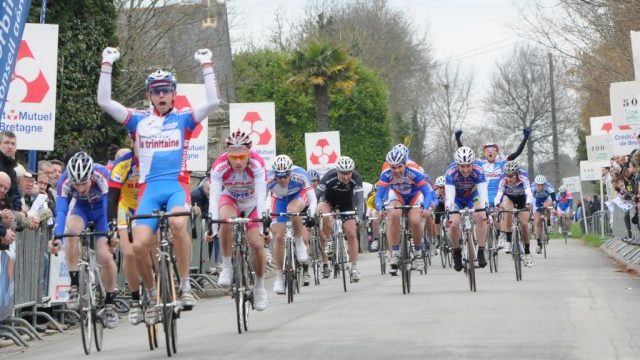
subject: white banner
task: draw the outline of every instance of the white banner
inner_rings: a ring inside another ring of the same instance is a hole
[[[613,153],[611,141],[611,137],[608,135],[593,135],[585,137],[587,150],[588,160],[593,162],[598,161],[609,161]]]
[[[632,54],[634,67],[635,79],[640,81],[640,32],[635,31],[631,31],[630,34],[632,49]]]
[[[207,159],[208,139],[208,120],[204,120],[198,124],[192,133],[192,137],[189,143],[187,157],[187,170],[192,171],[207,171],[209,166]],[[175,109],[194,108],[200,104],[206,102],[206,97],[204,84],[178,84],[177,89],[177,95],[174,102]]]
[[[608,115],[610,116],[590,117],[590,123],[591,135],[605,135],[611,133],[612,130],[614,130],[612,116]],[[631,126],[624,124],[626,125],[621,125],[617,126],[615,130],[631,130]]]
[[[48,24],[28,24],[27,23],[19,47],[14,76],[11,81],[0,125],[0,130],[10,130],[16,134],[18,150],[36,150],[51,151],[54,147],[57,73],[58,34],[58,25]]]
[[[580,161],[580,177],[581,181],[596,181],[601,180],[602,167],[597,164],[587,161]]]
[[[253,142],[252,149],[258,152],[264,158],[267,169],[270,169],[272,162],[276,155],[276,146],[275,107],[275,103],[271,102],[269,103],[233,103],[229,104],[230,118],[230,132],[234,132],[239,129],[251,136]]]
[[[563,185],[567,186],[568,190],[572,192],[573,193],[581,193],[581,181],[580,176],[572,176],[574,177],[570,177],[564,178],[562,179],[563,183]]]
[[[340,146],[340,135],[339,131],[332,131],[328,132],[323,132],[305,133],[305,142],[307,165],[307,169],[316,169],[319,173],[324,174],[334,166],[335,162],[341,153]]]
[[[68,294],[70,287],[70,278],[67,265],[66,264],[64,246],[60,250],[57,256],[50,255],[49,268],[49,285],[48,292],[51,299],[50,304],[65,303],[68,299]]]
[[[635,149],[638,149],[638,141],[634,131],[630,130],[624,131],[613,131],[611,135],[612,141],[612,150],[614,156],[619,155],[627,155]]]
[[[628,82],[619,82],[610,84],[610,105],[614,126],[629,125],[634,131],[640,129],[640,82],[636,81],[630,81]]]

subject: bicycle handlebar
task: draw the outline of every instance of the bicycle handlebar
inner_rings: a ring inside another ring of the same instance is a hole
[[[132,231],[131,224],[132,221],[138,219],[164,219],[174,217],[189,216],[191,221],[191,231],[192,239],[197,237],[197,232],[195,222],[195,212],[193,206],[190,211],[185,211],[167,212],[159,210],[154,210],[151,214],[127,215],[127,229],[129,237],[129,242],[133,243]]]
[[[357,214],[355,210],[351,211],[347,211],[339,212],[338,211],[326,213],[321,213],[318,215],[322,217],[335,216],[344,216],[355,215]]]

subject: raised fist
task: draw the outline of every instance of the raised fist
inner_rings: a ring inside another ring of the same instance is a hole
[[[102,57],[102,63],[108,63],[112,65],[119,59],[120,55],[119,49],[111,47],[108,47],[103,50]]]
[[[208,49],[199,49],[195,52],[194,57],[194,59],[200,63],[201,65],[210,64],[212,63],[212,52]]]

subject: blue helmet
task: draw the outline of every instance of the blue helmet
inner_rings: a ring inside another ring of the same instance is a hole
[[[409,153],[409,148],[405,145],[401,143],[394,145],[392,149],[393,150],[399,150],[403,152],[408,159]]]
[[[174,75],[170,72],[164,71],[159,69],[152,73],[149,74],[145,82],[145,90],[149,90],[152,85],[154,86],[165,85],[169,85],[173,86],[174,90],[176,89],[177,85],[177,81]]]
[[[393,166],[406,163],[407,159],[407,154],[401,149],[396,148],[394,147],[386,156],[386,162]]]

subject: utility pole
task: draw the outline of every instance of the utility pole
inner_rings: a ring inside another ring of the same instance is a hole
[[[554,74],[552,54],[549,51],[548,55],[550,76],[550,85],[551,107],[552,133],[553,152],[554,160],[554,177],[556,189],[557,189],[561,182],[560,175],[559,160],[558,137],[557,124],[555,102],[554,78]]]

